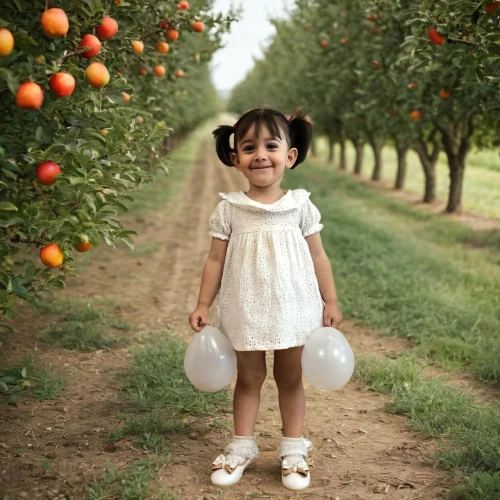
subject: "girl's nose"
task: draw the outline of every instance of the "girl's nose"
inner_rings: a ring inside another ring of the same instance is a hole
[[[267,157],[267,153],[266,148],[257,148],[255,158],[257,160],[265,160]]]

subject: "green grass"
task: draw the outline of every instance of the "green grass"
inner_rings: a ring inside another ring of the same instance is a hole
[[[117,318],[108,318],[108,313],[105,309],[95,308],[89,300],[83,304],[75,306],[61,318],[58,323],[50,326],[41,332],[39,339],[43,342],[65,348],[87,352],[102,349],[108,349],[115,345],[119,340],[123,341],[127,339],[117,337],[113,330],[119,330],[125,332],[132,330],[132,324],[121,319]]]
[[[500,491],[500,455],[498,451],[500,447],[500,404],[480,405],[471,397],[441,384],[439,380],[421,378],[421,365],[411,356],[404,356],[397,359],[385,359],[365,358],[356,360],[355,378],[361,379],[370,389],[391,394],[393,400],[384,407],[388,412],[406,416],[408,420],[407,427],[423,432],[425,436],[438,439],[439,448],[435,458],[436,464],[452,471],[458,476],[467,478],[467,483],[450,492],[449,499],[486,500],[497,498]]]
[[[386,332],[414,339],[417,353],[451,367],[467,368],[479,379],[500,385],[500,310],[497,305],[500,294],[500,249],[485,242],[482,247],[468,244],[478,238],[473,231],[438,214],[426,214],[411,209],[406,202],[388,198],[376,190],[332,171],[329,166],[317,164],[304,164],[287,175],[284,183],[288,187],[302,187],[312,192],[312,200],[319,208],[325,228],[322,232],[322,239],[327,253],[331,259],[341,307],[345,316]]]
[[[30,355],[22,357],[18,365],[9,367],[0,367],[0,380],[4,382],[0,391],[5,402],[14,405],[18,403],[21,398],[26,399],[33,399],[37,401],[50,400],[56,399],[60,392],[66,385],[67,381],[65,376],[58,370],[54,369],[51,365],[45,363],[35,362],[34,357]]]
[[[138,436],[146,449],[155,449],[162,446],[162,437],[170,434],[187,431],[189,427],[184,420],[186,415],[208,417],[227,411],[228,395],[226,390],[215,393],[206,393],[198,391],[187,379],[184,372],[184,358],[186,343],[170,336],[169,332],[163,332],[160,339],[151,339],[150,344],[141,348],[135,346],[132,350],[134,358],[132,364],[124,374],[123,390],[126,394],[126,399],[131,402],[131,411],[122,415],[123,426],[113,432],[111,439],[116,440],[126,436]]]
[[[500,183],[500,156],[498,151],[486,150],[484,151],[473,151],[468,155],[464,182],[463,203],[464,210],[478,213],[490,217],[500,219],[499,187]],[[405,190],[423,195],[424,181],[421,164],[416,153],[411,150],[408,155],[408,166]],[[439,199],[446,201],[448,196],[449,176],[446,155],[441,152],[436,168],[436,194]],[[395,149],[391,146],[385,146],[382,153],[383,161],[382,179],[393,182],[396,178],[397,164],[397,157]],[[366,144],[364,151],[363,174],[371,175],[373,164],[373,156],[372,149]],[[351,143],[347,143],[347,170],[351,172],[354,164],[355,152]],[[322,137],[317,140],[318,155],[326,160],[327,152],[327,141]],[[338,160],[340,146],[336,145],[336,160]]]
[[[94,479],[93,484],[87,487],[85,500],[102,500],[110,498],[115,498],[123,500],[143,500],[148,499],[171,500],[177,500],[178,496],[165,489],[159,491],[151,484],[158,466],[165,465],[166,460],[160,461],[149,457],[142,460],[129,463],[126,467],[119,471],[108,462],[106,475],[99,479]]]

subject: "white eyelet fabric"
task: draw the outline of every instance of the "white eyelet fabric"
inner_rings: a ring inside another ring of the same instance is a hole
[[[305,237],[322,230],[319,210],[309,199],[310,193],[303,189],[288,190],[281,199],[271,204],[265,204],[252,200],[243,191],[219,194],[224,199],[217,205],[209,220],[210,236],[225,240],[229,240],[224,267],[219,300],[221,331],[230,339],[235,350],[277,350],[303,345],[314,330],[323,326],[324,303],[321,296],[311,255]]]

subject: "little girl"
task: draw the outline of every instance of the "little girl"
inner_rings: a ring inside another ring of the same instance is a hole
[[[261,387],[266,377],[265,351],[274,350],[274,376],[279,394],[279,403],[283,426],[283,436],[277,450],[281,461],[283,486],[293,490],[302,490],[310,485],[310,474],[306,460],[311,443],[302,436],[305,406],[301,361],[303,346],[312,332],[323,326],[338,327],[342,320],[338,304],[331,266],[323,248],[319,232],[322,228],[319,211],[309,198],[310,193],[302,189],[282,191],[280,185],[285,169],[292,169],[305,160],[312,134],[312,124],[300,113],[288,119],[280,112],[269,109],[254,109],[243,115],[234,126],[220,126],[214,132],[217,156],[227,166],[234,167],[245,176],[249,183],[248,191],[224,193],[209,221],[212,243],[209,255],[203,270],[198,305],[189,318],[190,325],[197,332],[207,325],[209,309],[220,287],[220,329],[230,340],[237,354],[237,378],[233,402],[234,438],[212,464],[211,483],[221,486],[234,484],[239,481],[245,469],[258,454],[254,431],[259,405]],[[234,133],[234,148],[229,142]]]

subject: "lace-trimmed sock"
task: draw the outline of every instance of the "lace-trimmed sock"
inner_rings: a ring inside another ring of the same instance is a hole
[[[225,451],[227,460],[238,460],[238,464],[242,462],[247,458],[252,459],[258,456],[259,452],[256,444],[256,440],[255,436],[240,436],[234,435],[231,443],[227,445]]]

